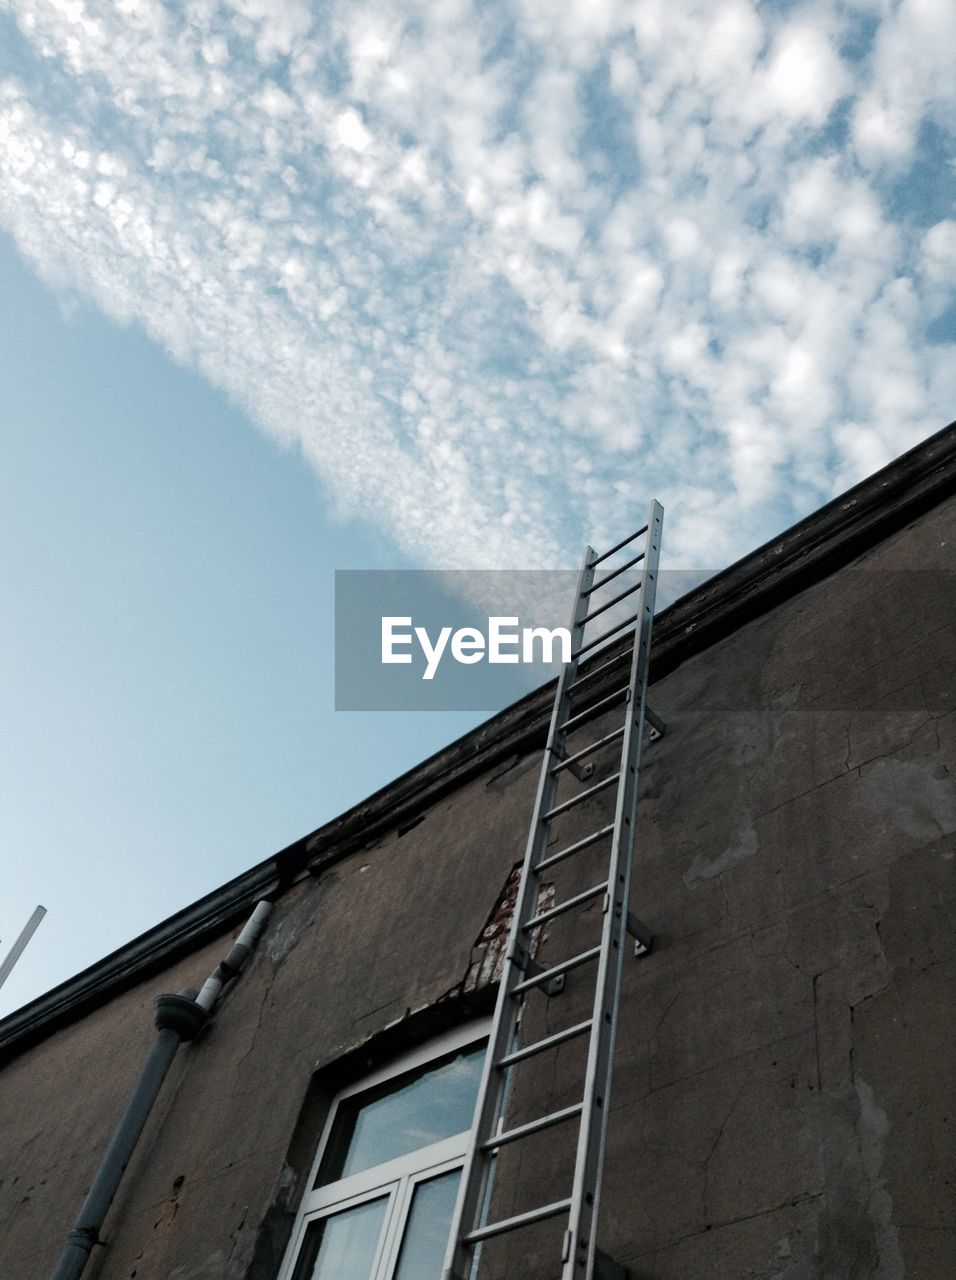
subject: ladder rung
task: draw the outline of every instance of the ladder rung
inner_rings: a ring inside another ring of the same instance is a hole
[[[591,900],[607,890],[609,881],[604,881],[542,912],[528,920],[521,928],[531,930],[550,920],[559,916]]]
[[[553,979],[599,956],[601,952],[601,945],[591,948],[517,983],[512,989],[512,995],[516,995],[533,988],[547,983]]]
[[[592,1025],[592,1019],[587,1019],[510,1053],[500,1059],[496,1065],[500,1069],[504,1069],[544,1051],[557,1046],[582,1034],[589,1030]]]
[[[610,660],[604,662],[597,667],[576,679],[568,688],[568,694],[573,695],[579,687],[597,678],[624,661],[630,661],[633,656],[633,646],[629,646]]]
[[[645,551],[641,552],[608,574],[602,579],[585,590],[582,594],[586,596],[591,595],[605,586],[614,579],[627,570],[644,559]]]
[[[648,530],[648,526],[644,525],[639,529],[599,556],[590,563],[589,567],[593,568],[607,559],[616,552],[636,539]]]
[[[602,613],[611,608],[640,588],[641,584],[639,581],[633,585],[598,607],[586,615],[580,624],[583,626],[587,624]]]
[[[613,832],[614,824],[610,823],[597,830],[589,835],[557,852],[542,859],[535,865],[534,870],[536,874],[578,852]]]
[[[630,685],[625,685],[567,719],[558,728],[560,732],[565,734],[577,725],[592,718],[600,710],[614,703],[627,693]]]
[[[570,1209],[572,1202],[569,1198],[524,1212],[477,1229],[463,1236],[464,1243],[471,1245],[504,1233],[566,1212]]]
[[[575,754],[563,760],[551,769],[551,774],[556,774],[570,767],[588,755],[609,744],[622,736],[626,726],[622,726],[602,738],[590,744]],[[648,721],[651,715],[647,715]]]
[[[623,628],[634,624],[640,615],[636,614],[629,617],[613,627],[608,631],[588,642],[571,655],[572,660],[576,660],[583,654],[608,639]]]
[[[620,771],[617,771],[593,786],[571,797],[567,800],[556,806],[543,815],[541,821],[546,822],[567,811],[598,793],[612,786],[620,777]]]
[[[479,1148],[483,1151],[492,1151],[573,1118],[581,1114],[585,1104],[581,1102],[526,1123],[481,1142]]]

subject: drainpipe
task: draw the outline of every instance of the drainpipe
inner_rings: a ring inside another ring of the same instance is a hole
[[[228,953],[205,982],[198,995],[190,988],[175,995],[160,995],[155,1002],[155,1023],[158,1035],[88,1193],[52,1276],[52,1280],[79,1280],[94,1246],[100,1242],[99,1231],[174,1057],[181,1043],[192,1039],[205,1023],[224,985],[239,974],[254,947],[272,909],[272,904],[262,899],[258,904]]]

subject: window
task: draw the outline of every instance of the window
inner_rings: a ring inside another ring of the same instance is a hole
[[[486,1052],[487,1021],[458,1030],[340,1092],[334,1099],[279,1280],[439,1280]]]

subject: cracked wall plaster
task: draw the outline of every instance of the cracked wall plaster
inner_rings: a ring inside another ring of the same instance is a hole
[[[873,1090],[864,1080],[857,1076],[855,1083],[860,1106],[857,1125],[863,1168],[869,1184],[868,1211],[874,1226],[877,1257],[873,1280],[906,1280],[898,1232],[893,1219],[893,1202],[881,1174],[885,1147],[890,1128],[888,1117],[879,1104]]]
[[[875,813],[884,815],[900,830],[912,838],[925,841],[956,832],[956,784],[943,763],[894,759],[882,759],[874,762],[864,770],[864,794],[867,805]]]
[[[757,833],[753,825],[744,817],[738,828],[736,840],[715,857],[711,858],[703,853],[698,853],[682,878],[687,888],[692,889],[700,882],[720,876],[723,872],[754,856],[758,849]]]

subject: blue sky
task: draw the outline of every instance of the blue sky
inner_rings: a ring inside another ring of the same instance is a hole
[[[952,148],[956,13],[946,0],[783,3],[584,0],[574,3],[327,3],[5,0],[0,5],[0,660],[0,844],[7,869],[0,927],[4,947],[39,900],[51,911],[3,995],[0,1010],[28,998],[332,815],[462,731],[478,717],[334,714],[330,641],[332,571],[348,567],[538,568],[576,564],[582,543],[614,540],[655,495],[666,505],[666,564],[719,568],[943,425],[953,416],[956,252]]]
[[[374,528],[330,519],[328,498],[300,455],[276,447],[200,377],[175,365],[150,341],[75,300],[66,312],[0,236],[2,387],[0,391],[0,598],[3,602],[0,636],[0,846],[4,868],[0,929],[4,953],[38,901],[50,911],[3,991],[1,1008],[10,1009],[327,820],[482,718],[476,714],[368,715],[333,712],[332,633],[334,569],[409,565]]]

